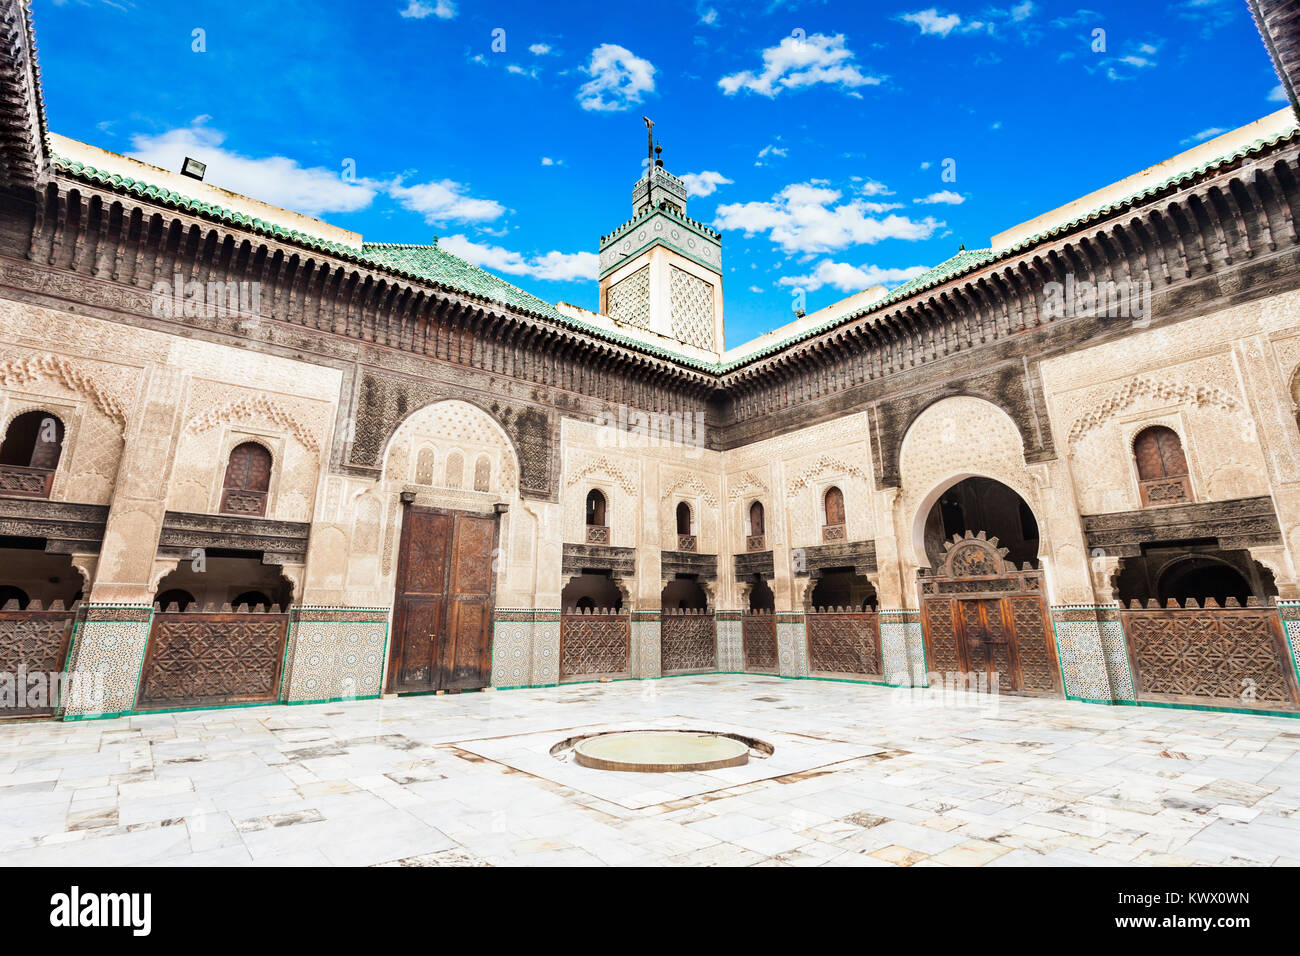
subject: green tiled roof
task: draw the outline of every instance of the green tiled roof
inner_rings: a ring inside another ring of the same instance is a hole
[[[999,252],[989,249],[965,250],[919,276],[895,288],[885,297],[859,311],[832,319],[822,325],[796,333],[756,352],[742,356],[716,368],[719,373],[729,371],[798,342],[892,306],[904,299],[961,275],[974,271],[989,263],[1012,257],[1040,243],[1072,232],[1084,226],[1174,187],[1180,186],[1226,165],[1270,149],[1279,144],[1300,138],[1300,127],[1294,127],[1288,131],[1269,138],[1262,138],[1184,172],[1173,175],[1164,181],[1092,210],[1073,220],[1029,237],[1017,244]]]
[[[362,256],[369,261],[395,271],[440,285],[566,323],[572,320],[558,312],[554,306],[479,268],[435,245],[417,245],[374,243],[362,243]]]
[[[995,261],[1010,258],[1039,243],[1052,239],[1238,160],[1300,137],[1300,129],[1295,128],[1268,139],[1261,139],[1120,200],[1105,205],[999,252],[989,249],[965,250],[892,290],[888,295],[867,307],[791,335],[724,363],[707,363],[620,333],[584,323],[558,311],[553,305],[434,245],[363,243],[361,250],[196,200],[155,185],[98,169],[63,157],[55,157],[56,167],[88,181],[329,254],[338,258],[379,269],[493,303],[498,303],[635,351],[663,358],[709,375],[727,372],[817,335],[888,308],[908,298]]]
[[[716,366],[625,335],[585,323],[561,313],[551,304],[434,245],[363,243],[361,250],[263,220],[191,198],[153,184],[101,170],[64,157],[55,157],[56,167],[79,178],[120,191],[332,255],[338,258],[389,272],[548,319],[554,323],[636,351],[665,358],[695,370],[712,373]]]

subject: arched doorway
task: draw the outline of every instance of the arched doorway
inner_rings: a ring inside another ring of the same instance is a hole
[[[935,497],[924,521],[923,548],[931,566],[920,573],[922,619],[928,667],[944,680],[974,681],[991,691],[1047,695],[1060,694],[1059,670],[1043,590],[1043,577],[1038,565],[1039,532],[1037,519],[1027,502],[1008,486],[987,477],[970,477],[953,484]]]
[[[747,586],[747,611],[742,614],[742,648],[745,671],[757,673],[777,673],[778,665],[774,595],[766,580],[759,574],[754,574]]]
[[[275,565],[262,564],[261,554],[210,548],[201,560],[183,561],[159,582],[151,628],[137,696],[137,710],[147,710],[268,702],[278,699],[288,621],[287,607],[293,598],[293,585]],[[246,596],[253,591],[263,596],[259,606],[252,606]]]
[[[630,615],[623,611],[624,595],[610,572],[585,568],[581,573],[572,576],[561,593],[561,619],[559,675],[561,681],[589,680],[604,678],[622,678],[630,676],[631,648]]]
[[[715,670],[716,666],[716,638],[713,615],[708,609],[708,595],[693,575],[679,574],[665,585],[661,595],[660,646],[662,673],[685,673]]]

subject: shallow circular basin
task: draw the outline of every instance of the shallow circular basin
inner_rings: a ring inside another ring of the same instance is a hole
[[[646,772],[700,771],[740,766],[748,762],[749,746],[745,741],[728,736],[690,731],[634,731],[601,734],[583,739],[574,746],[573,755],[578,765],[594,769]]]

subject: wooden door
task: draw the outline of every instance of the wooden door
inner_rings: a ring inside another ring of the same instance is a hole
[[[488,686],[490,662],[492,601],[494,592],[493,551],[496,545],[498,518],[413,506],[406,509],[399,563],[393,650],[390,659],[389,690],[396,693],[444,690],[462,690]]]
[[[967,671],[985,675],[990,690],[996,687],[1000,690],[1020,690],[1020,685],[1015,652],[1014,636],[1005,619],[1001,601],[993,599],[958,600],[958,618]]]
[[[447,624],[442,654],[439,687],[443,689],[467,689],[487,686],[489,675],[492,595],[493,589],[493,552],[496,545],[497,519],[484,516],[456,514],[454,524],[453,560],[449,572],[449,590],[447,596]]]

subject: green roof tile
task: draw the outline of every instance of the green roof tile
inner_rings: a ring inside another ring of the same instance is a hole
[[[1014,256],[1035,245],[1073,231],[1096,220],[1238,160],[1300,137],[1300,129],[1294,129],[1269,139],[1261,139],[1137,193],[1094,210],[1070,222],[1040,233],[998,253],[990,249],[964,250],[888,293],[885,297],[860,310],[797,333],[725,363],[707,363],[620,333],[584,323],[558,311],[553,305],[434,245],[364,243],[359,250],[190,198],[158,186],[100,170],[63,157],[55,157],[55,166],[77,177],[330,254],[341,259],[377,268],[527,313],[632,350],[664,358],[691,369],[715,375],[728,372],[804,340],[895,305],[908,298],[995,261]]]

